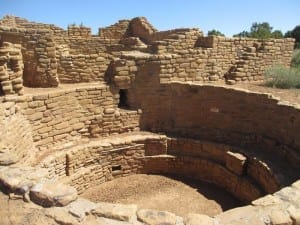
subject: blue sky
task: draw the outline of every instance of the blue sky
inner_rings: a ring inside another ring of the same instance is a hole
[[[0,0],[0,18],[7,14],[23,17],[32,21],[55,24],[65,29],[71,23],[81,24],[81,23],[93,29],[93,33],[96,33],[99,27],[104,27],[112,24],[121,19],[128,19],[139,16],[144,16],[159,30],[165,30],[186,27],[194,27],[199,28],[206,33],[208,30],[215,29],[219,30],[229,36],[250,28],[253,22],[269,22],[274,29],[278,29],[284,32],[293,29],[296,25],[300,25],[300,0],[213,0],[208,0],[204,1],[200,0]]]

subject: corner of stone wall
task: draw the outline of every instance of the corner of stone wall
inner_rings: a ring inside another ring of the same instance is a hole
[[[23,63],[23,59],[21,51],[21,46],[18,44],[14,44],[7,42],[3,42],[0,48],[0,95],[8,95],[13,94],[22,95],[23,93],[23,80],[22,78],[24,65]]]

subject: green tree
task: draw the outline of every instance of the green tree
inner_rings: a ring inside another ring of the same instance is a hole
[[[291,37],[292,33],[291,31],[287,31],[284,36],[286,38],[291,38],[292,36]]]
[[[237,34],[233,35],[233,37],[249,37],[250,35],[248,31],[243,31]]]
[[[284,36],[287,37],[294,38],[296,43],[295,44],[295,48],[300,48],[300,25],[297,25],[293,30],[289,31],[286,32]]]
[[[250,29],[250,37],[254,38],[263,39],[271,38],[272,36],[272,31],[273,27],[271,27],[269,23],[265,22],[261,23],[255,23],[257,22],[253,23]]]
[[[272,32],[273,28],[274,27],[271,27],[269,23],[265,22],[261,23],[254,22],[256,23],[253,23],[250,29],[250,31],[245,31],[245,30],[237,34],[233,35],[235,37],[245,37],[261,39],[274,38],[283,38],[283,35],[281,31],[280,30],[276,30]]]
[[[273,38],[280,39],[284,37],[282,32],[280,30],[276,30],[272,32],[271,37]]]
[[[296,26],[291,32],[291,36],[296,39],[296,48],[300,48],[300,25]]]
[[[217,30],[213,29],[213,30],[208,31],[208,36],[213,36],[211,35],[220,36],[226,36],[224,34]]]

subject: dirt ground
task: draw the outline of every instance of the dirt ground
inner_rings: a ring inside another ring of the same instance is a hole
[[[116,179],[86,190],[82,195],[84,197],[94,201],[101,201],[114,203],[133,204],[138,205],[138,208],[161,210],[172,212],[180,216],[184,216],[189,213],[196,213],[205,214],[211,216],[216,215],[228,209],[243,205],[228,193],[214,185],[203,182],[197,182],[190,180],[181,181],[158,175],[147,175],[141,174],[139,175],[133,175]]]

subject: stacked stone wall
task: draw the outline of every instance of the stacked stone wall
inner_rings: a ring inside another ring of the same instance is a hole
[[[156,132],[165,132],[184,137],[199,138],[248,148],[269,151],[269,154],[276,154],[287,159],[294,167],[299,167],[299,151],[300,147],[297,118],[299,111],[299,106],[295,105],[286,105],[279,102],[279,100],[267,94],[259,94],[222,87],[195,85],[176,83],[172,83],[153,90],[144,96],[142,106],[143,114],[141,120],[141,129],[150,130]]]
[[[86,137],[93,137],[106,136],[114,134],[122,133],[138,129],[140,112],[134,111],[122,110],[117,107],[119,99],[118,93],[111,92],[110,88],[106,86],[98,86],[96,87],[87,87],[70,90],[60,91],[56,91],[48,94],[28,95],[21,97],[12,98],[6,97],[6,101],[14,101],[20,109],[22,113],[29,122],[32,127],[32,135],[34,143],[39,149],[47,149],[51,146],[63,147],[62,143],[71,142],[75,142],[81,138]]]
[[[14,102],[4,102],[4,98],[0,98],[0,128],[1,126],[0,135],[0,165],[8,165],[18,163],[24,163],[30,161],[35,152],[35,147],[33,142],[32,133],[31,127],[27,119],[22,114],[19,109]]]
[[[91,37],[92,33],[91,35],[91,28],[83,26],[74,26],[70,25],[72,26],[68,26],[68,36],[70,37],[74,37],[87,38]]]
[[[99,28],[99,30],[98,35],[103,38],[108,39],[115,39],[119,40],[123,38],[126,34],[127,33],[130,21],[131,20],[119,20],[118,22],[110,26],[103,28]]]
[[[264,80],[264,71],[269,67],[276,65],[281,65],[289,68],[293,49],[294,39],[271,39],[265,40],[251,39],[229,38],[211,36],[207,37],[199,37],[196,42],[192,41],[188,44],[181,41],[173,40],[157,41],[153,46],[154,53],[161,54],[173,54],[172,59],[161,64],[163,69],[161,74],[162,82],[177,81],[210,81],[225,80],[246,81],[244,82]]]
[[[0,45],[0,95],[15,94],[22,95],[23,93],[23,69],[24,67],[23,60],[21,52],[21,46],[18,44],[12,44],[7,42],[3,42],[1,47]]]
[[[20,28],[8,28],[0,27],[0,35],[3,42],[9,42],[21,45],[21,50],[23,58],[24,65],[23,76],[23,82],[25,86],[40,87],[52,87],[58,86],[59,83],[57,75],[57,66],[56,51],[53,33],[48,30],[33,30],[35,29],[28,30]]]
[[[67,33],[65,30],[53,24],[48,24],[33,22],[26,20],[26,19],[14,16],[4,16],[0,22],[0,26],[13,27],[18,28],[31,29],[35,29],[39,30],[42,29],[46,29],[50,30],[56,35],[66,35]]]

